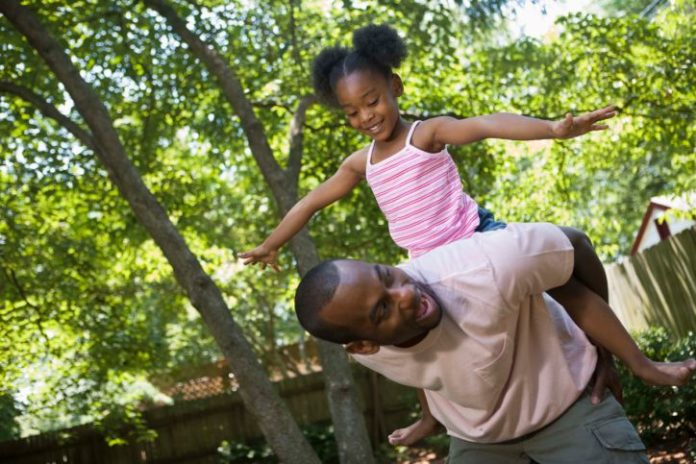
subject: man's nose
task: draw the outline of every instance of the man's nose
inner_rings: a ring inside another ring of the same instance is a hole
[[[405,307],[411,304],[413,300],[414,294],[414,290],[413,286],[409,285],[401,285],[401,286],[390,288],[390,295],[392,299],[398,307]]]

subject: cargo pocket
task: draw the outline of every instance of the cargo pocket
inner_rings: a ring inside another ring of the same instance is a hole
[[[624,417],[618,417],[605,421],[586,425],[602,446],[609,450],[624,451],[643,451],[646,449],[637,432],[630,422]]]

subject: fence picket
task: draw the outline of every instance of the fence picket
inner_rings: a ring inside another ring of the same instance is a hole
[[[620,263],[606,266],[610,295],[610,304],[626,327],[635,331],[642,330],[652,325],[664,326],[677,338],[685,336],[689,331],[696,331],[696,228],[690,228]]]

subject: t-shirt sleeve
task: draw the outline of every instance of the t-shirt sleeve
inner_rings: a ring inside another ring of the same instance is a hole
[[[547,223],[515,223],[500,231],[480,234],[478,238],[483,252],[489,259],[493,273],[493,278],[505,303],[512,308],[516,307],[521,300],[531,295],[538,294],[566,283],[572,274],[574,262],[573,247],[563,232],[557,226]]]

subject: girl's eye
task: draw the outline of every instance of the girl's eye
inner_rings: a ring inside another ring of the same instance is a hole
[[[368,106],[375,106],[377,104],[378,100],[379,99],[375,99],[375,100],[368,102]]]

